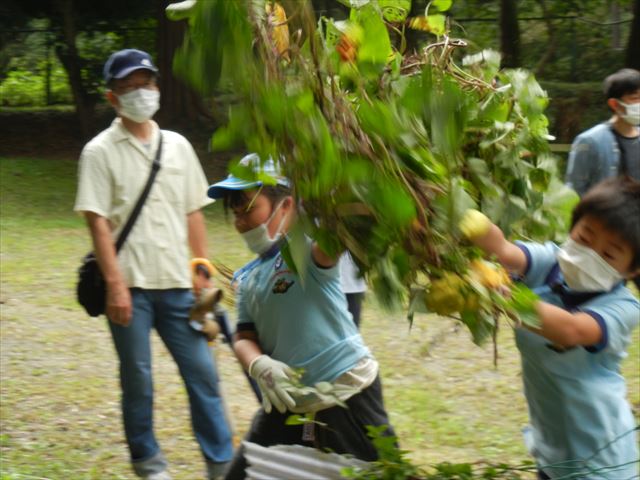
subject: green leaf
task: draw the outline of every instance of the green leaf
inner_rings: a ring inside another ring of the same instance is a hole
[[[393,86],[399,96],[399,105],[401,109],[418,116],[422,115],[425,107],[425,101],[423,97],[422,84],[422,78],[419,76],[413,76],[411,77],[401,77],[395,82]]]
[[[314,110],[315,103],[312,90],[306,90],[301,93],[295,98],[295,105],[298,111],[306,115],[311,114]]]
[[[525,325],[535,328],[539,328],[541,325],[539,316],[534,312],[524,311],[526,312],[518,312],[517,315],[520,321]]]
[[[464,480],[473,478],[473,473],[471,464],[468,463],[454,464],[446,462],[435,465],[437,472],[443,475],[443,478],[447,478]]]
[[[165,8],[165,12],[168,19],[173,21],[177,21],[192,17],[195,6],[197,2],[196,0],[185,0],[180,2],[170,4]]]
[[[282,89],[275,85],[273,86],[267,86],[264,91],[260,96],[261,101],[259,105],[263,113],[262,117],[266,122],[267,127],[274,133],[272,134],[279,136],[284,134],[286,122],[289,117],[289,113],[287,110],[289,100]]]
[[[511,109],[510,103],[497,94],[492,94],[481,106],[479,112],[479,118],[483,126],[485,125],[489,126],[494,125],[502,125],[506,123]]]
[[[461,320],[467,327],[471,333],[473,342],[477,345],[482,345],[487,339],[491,337],[495,328],[495,323],[492,317],[487,313],[480,311],[476,312],[464,311],[461,314]]]
[[[287,417],[285,421],[285,425],[303,425],[309,423],[309,419],[304,415],[291,415]]]
[[[378,4],[382,11],[384,19],[389,22],[399,23],[405,20],[411,8],[411,0],[378,0]]]
[[[225,0],[209,0],[196,2],[191,10],[190,27],[185,36],[182,45],[176,52],[173,63],[174,72],[203,95],[212,95],[221,79],[234,78],[236,82],[236,90],[241,90],[251,82],[259,84],[260,72],[251,60],[253,55],[252,46],[253,36],[247,9],[247,2],[229,2]],[[237,65],[245,65],[243,76],[236,76]]]
[[[475,185],[480,187],[480,189],[484,195],[496,196],[497,192],[489,169],[486,162],[482,159],[478,158],[468,158],[466,162]]]
[[[526,216],[528,209],[526,204],[523,198],[513,195],[508,195],[506,202],[506,206],[500,217],[498,224],[500,228],[504,231],[506,236],[510,235],[515,223],[521,220]]]
[[[454,79],[447,74],[434,85],[435,90],[430,98],[432,140],[439,153],[443,155],[450,163],[455,162],[462,141],[467,115],[466,96]]]
[[[476,203],[463,186],[461,179],[455,177],[451,183],[450,188],[448,193],[438,196],[433,203],[435,209],[437,214],[434,226],[440,231],[447,231],[450,233],[457,231],[457,227],[466,211],[477,207]]]
[[[513,310],[520,312],[535,312],[535,305],[540,300],[539,296],[525,285],[521,283],[515,283],[510,289],[510,298],[508,303]]]
[[[548,171],[541,169],[537,168],[530,171],[529,176],[530,181],[533,189],[539,192],[543,192],[547,190],[549,183],[551,180],[551,175]]]
[[[366,102],[361,104],[358,110],[358,116],[362,124],[363,128],[371,133],[379,136],[385,140],[391,141],[397,137],[401,126],[398,121],[393,115],[388,105],[381,101],[376,100],[370,103]]]
[[[538,295],[536,294],[525,285],[521,283],[516,283],[510,287],[510,296],[506,302],[506,306],[510,311],[515,312],[520,320],[526,325],[533,327],[540,327],[541,324],[535,308],[537,303],[540,299]]]
[[[452,4],[452,0],[433,0],[431,4],[431,6],[435,8],[439,11],[444,12],[450,9]]]
[[[211,148],[213,152],[229,150],[237,143],[238,137],[233,129],[224,126],[217,129],[212,136],[211,141]]]
[[[402,161],[403,164],[421,178],[426,179],[430,177],[434,172],[424,163],[420,157],[417,152],[413,151],[408,152],[402,151],[398,153],[398,155]]]
[[[369,65],[373,66],[376,72],[386,64],[391,52],[391,44],[386,26],[380,14],[373,5],[366,5],[357,11],[356,19],[358,24],[361,26],[364,32],[362,43],[358,51],[357,63],[361,70]]]
[[[373,289],[376,294],[376,297],[382,306],[390,311],[399,310],[402,305],[401,301],[404,297],[405,287],[401,281],[395,266],[388,257],[382,257],[376,263],[375,274],[372,278]]]
[[[414,313],[430,313],[425,304],[425,289],[421,287],[420,288],[414,287],[410,291],[409,300],[409,304],[407,317],[411,325],[412,324]]]
[[[445,15],[439,14],[435,14],[431,15],[428,15],[427,18],[430,29],[431,32],[436,35],[443,35],[446,33],[445,22],[446,18]]]
[[[308,239],[306,237],[302,226],[302,222],[298,221],[291,226],[286,236],[286,244],[287,258],[285,260],[290,268],[296,273],[300,280],[301,285],[304,287],[306,279],[308,265],[311,260],[309,253]]]
[[[561,182],[558,178],[553,178],[549,184],[549,188],[544,198],[544,202],[543,203],[545,211],[557,218],[562,219],[562,223],[567,224],[574,208],[579,201],[579,197],[576,192]]]

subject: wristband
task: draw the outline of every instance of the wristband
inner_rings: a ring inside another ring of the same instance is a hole
[[[196,257],[191,259],[190,263],[190,267],[193,273],[196,274],[198,273],[198,267],[204,267],[208,271],[209,277],[215,273],[215,269],[214,267],[207,258]]]

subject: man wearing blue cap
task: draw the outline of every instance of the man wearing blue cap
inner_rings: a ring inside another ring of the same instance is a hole
[[[154,327],[177,363],[189,396],[193,428],[207,464],[208,478],[219,478],[233,454],[230,434],[218,388],[216,371],[205,336],[189,327],[189,311],[194,301],[192,286],[196,294],[210,282],[203,276],[191,275],[189,247],[195,260],[207,258],[204,218],[200,209],[212,202],[205,194],[207,182],[196,154],[187,140],[177,133],[160,129],[151,119],[159,107],[160,92],[156,83],[158,71],[147,52],[127,48],[113,53],[104,66],[104,78],[108,88],[106,96],[118,115],[109,128],[99,134],[86,145],[80,157],[78,190],[74,210],[82,213],[87,220],[97,259],[107,286],[106,315],[120,363],[123,420],[133,468],[137,475],[146,479],[163,480],[170,479],[167,464],[153,433],[153,388],[151,370],[150,330]],[[146,183],[154,161],[159,156],[160,167],[142,209],[121,249],[117,253],[114,243],[132,211]]]

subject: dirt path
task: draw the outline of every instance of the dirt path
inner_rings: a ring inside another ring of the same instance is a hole
[[[36,462],[53,467],[59,463],[64,475],[50,478],[135,478],[123,467],[127,456],[120,425],[119,390],[117,379],[117,360],[104,319],[85,318],[77,309],[71,310],[53,306],[44,308],[30,302],[32,295],[12,292],[3,285],[1,330],[2,342],[1,366],[2,374],[2,443],[3,471],[13,469],[20,456],[13,456],[20,449],[25,466],[33,462],[30,452],[35,456],[45,455]],[[199,462],[196,444],[190,432],[186,394],[174,363],[158,336],[153,335],[156,426],[161,443],[172,464],[172,470],[177,478],[197,478],[194,469]],[[257,404],[227,345],[221,345],[215,351],[221,383],[237,433],[243,433]]]
[[[0,326],[2,337],[2,451],[4,472],[20,472],[48,478],[133,478],[126,464],[127,455],[121,432],[116,358],[104,319],[86,319],[77,308],[38,305],[37,292],[16,292],[3,282]],[[387,400],[404,398],[406,405],[390,404],[389,410],[402,435],[408,416],[420,417],[424,413],[413,411],[412,391],[400,392],[404,387],[423,384],[427,386],[434,379],[451,374],[449,363],[461,358],[469,346],[463,338],[462,350],[432,336],[427,343],[420,341],[421,349],[432,343],[433,356],[419,358],[413,372],[406,369],[407,358],[402,355],[415,351],[415,346],[407,345],[404,333],[395,338],[384,324],[386,318],[370,307],[364,315],[364,334],[374,351],[394,352],[389,359],[382,355]],[[189,418],[185,392],[174,363],[155,334],[153,340],[157,435],[164,451],[171,462],[171,471],[177,479],[199,478],[201,461],[189,427]],[[236,434],[240,436],[246,431],[250,418],[258,405],[228,346],[221,343],[215,351],[222,388]],[[415,447],[421,443],[416,433],[407,431],[405,444]],[[461,379],[448,378],[449,386],[462,387]],[[441,456],[448,450],[440,446],[436,454],[442,460],[454,458]],[[421,340],[421,327],[412,334],[413,340]],[[448,406],[436,403],[445,415]],[[426,452],[415,451],[416,456],[424,459]]]
[[[48,231],[44,242],[7,250],[6,243],[18,244],[3,231],[2,265],[9,265],[21,258],[29,258],[28,268],[11,270],[14,276],[8,277],[3,266],[0,285],[0,479],[135,479],[129,467],[120,421],[117,363],[105,319],[87,319],[76,304],[73,293],[75,260],[86,250],[86,233],[77,228]],[[362,336],[380,362],[386,405],[403,449],[409,450],[412,461],[424,465],[442,462],[505,462],[516,465],[528,459],[519,431],[526,422],[526,406],[522,395],[518,356],[509,328],[504,328],[499,338],[500,362],[497,370],[493,368],[491,344],[480,349],[472,344],[465,329],[455,327],[452,320],[418,315],[410,332],[403,314],[387,314],[367,300],[364,310]],[[153,335],[156,433],[176,480],[202,479],[204,466],[191,430],[185,390],[174,364],[157,335]],[[242,437],[258,405],[228,346],[221,343],[216,350],[218,370],[236,436]],[[229,228],[216,228],[211,233],[212,250],[240,259],[242,249]],[[638,409],[638,352],[634,350],[624,369],[637,413]],[[637,330],[633,345],[640,345]]]

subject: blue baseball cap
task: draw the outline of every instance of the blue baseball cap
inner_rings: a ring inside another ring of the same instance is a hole
[[[290,180],[282,175],[278,167],[270,156],[261,166],[260,158],[255,152],[247,155],[240,160],[239,165],[250,168],[254,173],[266,175],[273,178],[276,184],[287,188],[291,188],[291,184]],[[225,193],[230,190],[234,191],[245,190],[258,187],[263,186],[264,182],[260,180],[250,180],[242,179],[230,173],[226,179],[211,185],[208,189],[208,196],[214,199],[219,199],[224,197]]]
[[[135,49],[125,49],[116,52],[111,55],[105,64],[103,71],[104,79],[107,84],[114,79],[120,79],[125,77],[136,70],[143,69],[156,73],[159,71],[153,63],[150,55],[143,51]]]

